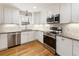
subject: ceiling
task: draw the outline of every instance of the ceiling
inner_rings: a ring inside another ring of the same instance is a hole
[[[21,10],[26,11],[27,10],[31,12],[44,10],[51,10],[59,6],[59,4],[57,3],[11,3],[10,5],[14,6],[20,9]]]

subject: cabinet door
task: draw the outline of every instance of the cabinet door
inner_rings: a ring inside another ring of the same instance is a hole
[[[15,24],[19,22],[19,11],[13,8],[6,8],[8,7],[4,8],[4,23],[15,23]]]
[[[12,23],[17,24],[19,24],[19,19],[20,15],[19,14],[19,10],[15,9],[10,10],[12,11]]]
[[[72,40],[67,38],[64,38],[63,36],[62,41],[62,48],[63,56],[72,56]]]
[[[34,36],[35,32],[33,31],[29,31],[28,34],[28,40],[29,42],[35,40]]]
[[[35,33],[35,39],[41,41],[39,42],[43,43],[43,32],[37,31]]]
[[[64,4],[60,4],[60,23],[67,23],[71,22],[71,4],[69,3],[62,3]]]
[[[56,36],[56,50],[57,54],[62,55],[63,55],[63,53],[62,48],[63,50],[62,45],[62,37],[60,36]]]
[[[28,34],[30,33],[26,32],[22,32],[21,35],[21,44],[27,43],[29,39],[28,38]]]
[[[4,50],[4,49],[8,48],[7,38],[7,34],[0,34],[0,50]]]
[[[4,19],[3,18],[3,7],[0,6],[0,24],[3,23]]]
[[[72,22],[79,22],[79,3],[72,3]]]
[[[4,8],[4,23],[12,23],[13,22],[12,19],[12,13],[13,13],[10,8]]]
[[[21,44],[29,42],[35,40],[34,35],[35,33],[33,31],[29,31],[27,32],[22,32],[21,35]]]
[[[79,41],[73,40],[73,55],[75,56],[79,56]]]

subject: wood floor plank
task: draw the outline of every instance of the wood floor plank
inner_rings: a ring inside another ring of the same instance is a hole
[[[18,46],[5,50],[0,52],[0,56],[54,56],[55,54],[53,50],[52,49],[52,53],[49,48],[48,50],[48,47],[45,47],[44,44],[43,44],[36,40],[33,41],[28,43]]]

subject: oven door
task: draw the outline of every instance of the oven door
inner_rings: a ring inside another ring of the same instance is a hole
[[[55,35],[50,33],[50,35],[46,34],[44,36],[44,43],[51,47],[55,50],[56,48],[56,36]]]

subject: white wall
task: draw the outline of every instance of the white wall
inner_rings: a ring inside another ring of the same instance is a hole
[[[62,31],[63,35],[73,38],[79,39],[79,23],[73,23],[71,24],[63,24],[62,29],[63,27],[63,33]]]

